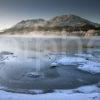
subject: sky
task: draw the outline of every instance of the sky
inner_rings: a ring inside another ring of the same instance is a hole
[[[100,0],[0,0],[0,30],[7,28],[8,28],[14,25],[22,20],[33,19],[43,18],[46,19],[50,19],[55,16],[61,15],[65,15],[74,14],[87,19],[94,22],[100,23]]]

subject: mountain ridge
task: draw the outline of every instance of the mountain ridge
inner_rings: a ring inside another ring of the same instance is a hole
[[[36,19],[24,20],[18,23],[12,27],[8,29],[4,30],[5,31],[0,34],[7,34],[7,33],[11,34],[15,34],[20,33],[20,34],[27,33],[27,34],[31,32],[37,31],[41,31],[45,32],[49,31],[50,32],[56,32],[54,31],[58,32],[56,31],[60,32],[64,31],[68,32],[81,31],[97,30],[100,30],[100,24],[96,23],[93,22],[88,20],[76,15],[60,15],[62,16],[58,16],[51,18],[53,19],[47,20],[43,19],[39,18],[41,19]]]

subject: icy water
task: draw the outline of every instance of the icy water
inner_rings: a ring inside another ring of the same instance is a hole
[[[18,38],[13,37],[11,38],[7,38],[1,37],[0,40],[0,81],[1,89],[8,91],[18,92],[31,93],[32,93],[32,90],[36,90],[37,89],[42,90],[46,90],[50,91],[56,89],[70,89],[85,85],[95,84],[99,82],[100,82],[100,73],[96,70],[100,69],[100,47],[96,46],[93,48],[84,48],[86,49],[78,48],[82,44],[78,43],[79,39],[77,38],[66,39],[56,38]],[[93,71],[86,69],[88,70],[82,70],[77,67],[79,67],[84,65],[90,63],[94,64],[89,67],[93,66],[92,69],[98,69]],[[98,46],[100,42],[100,41],[96,40]],[[82,40],[82,42],[84,45],[86,41]],[[95,45],[94,42],[93,45]]]

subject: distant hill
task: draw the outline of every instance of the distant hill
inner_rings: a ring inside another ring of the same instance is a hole
[[[54,17],[51,21],[50,19],[50,25],[53,26],[73,26],[71,27],[79,26],[80,27],[86,25],[93,25],[98,27],[99,25],[100,27],[100,25],[89,21],[85,19],[75,15],[61,15],[63,16],[58,16]]]
[[[8,29],[4,30],[5,31],[0,33],[3,34],[27,34],[34,32],[42,32],[46,33],[47,32],[49,34],[53,32],[54,32],[53,34],[55,34],[56,31],[56,35],[58,31],[59,35],[61,31],[61,34],[63,31],[63,34],[72,35],[84,36],[87,31],[92,30],[97,30],[95,31],[91,31],[96,33],[96,35],[99,35],[98,31],[99,33],[100,31],[100,24],[95,23],[80,17],[75,15],[63,15],[61,16],[57,16],[49,20],[39,19],[24,20],[18,23],[12,27]],[[80,35],[80,31],[84,33],[82,33]],[[76,32],[77,34],[74,33]]]

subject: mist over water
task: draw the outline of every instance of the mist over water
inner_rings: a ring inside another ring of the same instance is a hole
[[[24,52],[24,54],[26,53],[30,53],[29,51],[35,52],[33,51],[40,52],[44,53],[49,51],[50,52],[64,52],[68,53],[69,51],[69,53],[73,50],[74,52],[76,48],[78,52],[78,48],[79,50],[81,45],[82,40],[81,42],[80,38],[77,38],[73,39],[75,38],[70,39],[66,38],[33,38],[35,37],[31,38],[27,38],[15,37],[4,38],[0,37],[0,49],[1,51],[5,50],[3,51],[7,50],[12,51],[16,53],[20,53],[21,51],[22,55]],[[72,49],[75,48],[74,50]]]

